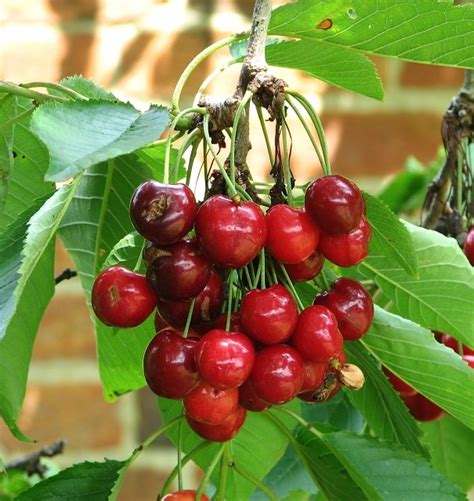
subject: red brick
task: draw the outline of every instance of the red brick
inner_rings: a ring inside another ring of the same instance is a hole
[[[96,40],[96,35],[92,33],[90,34],[68,34],[64,33],[62,43],[63,51],[60,63],[59,74],[59,79],[74,75],[80,75],[90,79],[93,75],[92,71],[94,60],[94,51]]]
[[[149,468],[150,469],[128,469],[124,482],[121,487],[118,496],[118,501],[148,501],[157,499],[157,497],[167,477],[167,473]]]
[[[137,392],[139,413],[138,441],[142,442],[153,433],[163,424],[158,410],[157,401],[157,397],[147,386]],[[170,445],[170,442],[165,435],[161,435],[150,447],[161,447],[164,445]]]
[[[459,68],[426,65],[414,63],[404,63],[401,71],[400,84],[405,87],[426,88],[457,88],[461,87],[464,79],[464,70]]]

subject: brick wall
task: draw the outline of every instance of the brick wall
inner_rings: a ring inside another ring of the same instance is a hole
[[[36,81],[56,81],[68,75],[79,73],[89,77],[139,106],[151,102],[167,102],[181,71],[193,55],[218,38],[246,27],[253,1],[168,0],[0,0],[0,78],[17,82]],[[0,428],[0,454],[8,459],[60,438],[67,439],[66,454],[56,459],[63,466],[86,459],[125,458],[140,440],[155,429],[159,419],[152,396],[146,390],[123,397],[114,405],[103,403],[96,364],[93,331],[78,281],[71,280],[60,285],[42,323],[35,347],[24,411],[20,423],[25,432],[39,441],[29,446],[14,441],[4,428]],[[396,172],[410,153],[425,162],[433,158],[439,145],[439,126],[442,113],[462,82],[462,71],[374,58],[387,92],[385,102],[381,103],[328,86],[293,72],[278,71],[293,87],[297,87],[310,98],[321,112],[335,171],[358,178],[367,185],[374,177]],[[127,477],[120,499],[137,501],[155,499],[158,488],[175,461],[174,450],[164,440],[146,452]],[[309,179],[317,173],[316,161],[307,154],[308,146],[300,130],[295,126],[293,168],[298,178]],[[186,86],[184,100],[189,104],[202,79],[223,61],[227,53],[218,54],[197,70]],[[257,133],[252,139],[251,165],[261,177],[268,168],[261,135]],[[238,72],[235,67],[215,81],[210,90],[221,95],[229,94]],[[59,247],[57,270],[62,271],[70,262]],[[196,483],[196,471],[189,470],[189,483]]]

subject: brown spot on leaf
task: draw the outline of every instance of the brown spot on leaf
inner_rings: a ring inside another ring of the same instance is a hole
[[[333,27],[333,22],[330,18],[322,20],[319,24],[316,25],[316,29],[327,30]]]

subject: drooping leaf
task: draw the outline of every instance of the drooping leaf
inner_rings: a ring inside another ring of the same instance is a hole
[[[343,0],[322,0],[318,2],[311,0],[300,0],[280,7],[273,12],[269,29],[269,35],[281,35],[309,40],[323,41],[332,45],[349,47],[369,53],[395,57],[419,62],[468,68],[474,66],[474,36],[472,30],[474,19],[474,10],[470,5],[453,6],[451,2],[441,2],[434,0],[393,0],[386,2],[371,0],[349,4]]]

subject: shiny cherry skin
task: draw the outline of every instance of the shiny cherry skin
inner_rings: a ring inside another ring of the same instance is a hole
[[[276,344],[265,347],[257,353],[253,370],[250,379],[252,385],[257,395],[262,399],[271,404],[282,404],[293,399],[301,389],[304,378],[304,366],[302,357],[295,349],[289,346],[281,344]]]
[[[198,324],[202,322],[209,322],[215,319],[220,312],[224,300],[223,289],[223,281],[219,274],[213,270],[210,274],[208,282],[202,291],[196,297],[192,317],[192,324]],[[175,326],[182,327],[186,324],[187,315],[191,304],[190,302],[172,301],[162,299],[158,299],[158,309],[163,319],[170,324]]]
[[[168,246],[160,246],[161,255],[153,260],[148,269],[147,276],[150,283],[160,298],[181,301],[189,300],[197,296],[207,284],[211,271],[211,267],[209,263],[202,255],[194,239],[184,239]]]
[[[457,340],[453,337],[447,334],[442,334],[441,338],[441,342],[446,346],[452,349],[457,353],[459,352],[459,344]],[[470,348],[463,344],[462,346],[463,354],[464,355],[474,355],[474,350]]]
[[[318,250],[328,259],[335,264],[344,267],[348,267],[353,266],[359,263],[367,257],[369,250],[369,244],[371,236],[371,226],[363,216],[357,229],[348,234],[333,236],[325,233],[321,233]]]
[[[182,398],[190,392],[199,382],[199,375],[196,368],[194,360],[194,352],[197,342],[195,339],[185,338],[171,330],[163,330],[154,337],[147,348],[144,358],[144,372],[145,378],[151,390],[158,395],[167,398],[174,399],[178,399]]]
[[[176,491],[165,495],[160,501],[194,501],[196,496],[197,492],[196,490],[183,490],[181,491]],[[210,501],[208,496],[205,494],[201,494],[201,501]]]
[[[91,301],[94,312],[100,321],[106,325],[123,328],[128,328],[140,325],[151,315],[157,304],[157,299],[156,295],[149,285],[145,276],[118,266],[113,266],[101,272],[95,279],[91,295]]]
[[[440,418],[445,414],[444,410],[428,399],[420,394],[418,393],[412,396],[402,397],[409,410],[413,417],[419,421],[432,421],[436,420]]]
[[[255,412],[260,412],[267,409],[272,406],[267,402],[260,398],[255,391],[252,384],[250,380],[246,380],[239,388],[239,402],[241,406],[248,410]]]
[[[239,393],[237,388],[225,390],[220,390],[215,388],[205,381],[201,381],[193,390],[184,397],[183,402],[186,413],[195,420],[201,422],[213,425],[222,424],[229,416],[235,412],[238,406],[239,397]]]
[[[284,265],[289,276],[292,282],[296,283],[297,282],[309,281],[318,276],[322,269],[324,264],[324,258],[323,254],[316,250],[308,258],[301,262],[296,264],[286,264]]]
[[[229,332],[245,332],[242,325],[240,312],[232,312],[230,321]],[[227,313],[223,313],[215,320],[212,326],[213,329],[219,329],[226,330],[227,318]]]
[[[474,369],[474,355],[465,355],[464,354],[463,359],[470,367]]]
[[[222,195],[216,195],[211,197],[202,204],[197,213],[195,223],[195,228],[197,240],[203,252],[211,262],[222,268],[241,268],[253,260],[265,244],[267,235],[267,228],[264,214],[258,205],[252,202],[246,201],[235,202],[231,199]]]
[[[467,234],[465,242],[463,247],[464,253],[472,266],[474,266],[474,227],[471,227]]]
[[[323,232],[329,235],[336,235],[347,234],[357,228],[365,211],[365,205],[362,193],[354,183],[344,177],[337,175],[331,175],[317,178],[307,189],[305,195],[305,206],[306,210]]]
[[[186,420],[193,431],[206,440],[213,442],[226,442],[236,436],[245,422],[246,415],[246,411],[243,407],[239,406],[235,412],[223,423],[219,425],[211,425],[194,420],[192,417],[185,413]]]
[[[393,373],[389,370],[383,366],[383,371],[386,376],[393,387],[402,397],[408,397],[416,395],[417,391],[412,387],[406,383]]]
[[[308,258],[317,248],[319,240],[319,229],[308,215],[303,208],[294,208],[284,204],[276,204],[266,213],[266,219],[268,232],[267,236],[266,249],[271,253],[274,258],[283,263],[295,264],[300,263]]]
[[[326,374],[328,370],[328,363],[322,363],[305,360],[304,363],[304,375],[303,384],[300,393],[308,392],[308,391],[317,389],[323,384]]]
[[[327,363],[333,358],[339,355],[343,350],[343,338],[338,328],[336,317],[326,306],[316,305],[307,308],[300,314],[296,328],[291,338],[291,343],[302,356],[306,360],[322,363]]]
[[[346,278],[339,278],[333,283],[328,291],[317,295],[313,303],[325,306],[333,312],[337,320],[339,329],[345,341],[350,341],[360,339],[369,329],[373,319],[374,313],[374,307],[372,299],[370,295],[360,282]]]
[[[242,324],[246,333],[253,339],[264,344],[272,344],[282,342],[288,339],[294,330],[298,319],[298,313],[297,304],[288,290],[282,284],[276,284],[264,290],[254,289],[246,293],[242,300],[240,310]]]
[[[133,224],[138,232],[148,240],[157,244],[163,245],[175,243],[188,233],[193,225],[197,209],[196,201],[193,193],[190,188],[183,184],[169,185],[153,180],[147,180],[137,188],[132,196],[130,207],[130,216]]]
[[[203,336],[198,342],[195,353],[195,361],[201,378],[219,389],[228,389],[238,387],[247,379],[251,372],[255,361],[255,351],[252,342],[245,334],[238,332],[229,332],[219,329],[214,329]]]

